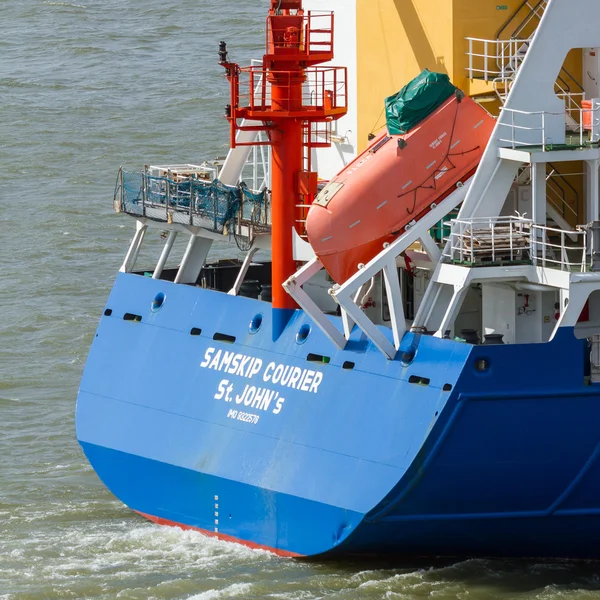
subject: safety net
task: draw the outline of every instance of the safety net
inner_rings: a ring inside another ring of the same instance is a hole
[[[218,180],[209,181],[193,177],[176,179],[151,175],[147,173],[121,170],[114,199],[120,198],[120,211],[130,214],[161,220],[197,225],[218,233],[226,233],[243,223],[257,226],[266,225],[266,212],[265,191],[257,192],[251,191],[244,182],[234,186],[225,185]]]

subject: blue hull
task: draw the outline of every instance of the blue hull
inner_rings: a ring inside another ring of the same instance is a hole
[[[600,389],[584,385],[585,341],[575,339],[571,330],[562,330],[552,343],[520,346],[477,346],[406,333],[397,360],[388,362],[357,330],[343,352],[336,349],[314,325],[305,339],[301,339],[312,322],[298,310],[276,342],[272,341],[271,305],[259,301],[127,274],[119,274],[92,346],[79,393],[76,418],[78,439],[96,472],[114,494],[133,509],[156,520],[200,529],[214,535],[296,556],[338,552],[526,556],[600,557]],[[156,312],[150,307],[158,291],[165,293],[165,304]],[[411,364],[401,361],[403,353],[415,353]],[[489,367],[482,373],[475,366],[484,358]]]

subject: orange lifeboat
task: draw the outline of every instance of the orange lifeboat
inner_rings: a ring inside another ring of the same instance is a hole
[[[337,283],[343,283],[356,272],[360,263],[366,264],[382,250],[385,242],[391,242],[411,224],[417,221],[454,190],[459,182],[464,182],[474,173],[493,130],[495,121],[487,112],[471,99],[458,94],[451,97],[405,135],[391,135],[386,132],[377,136],[368,149],[356,158],[328,183],[316,199],[308,213],[306,227],[310,244],[327,271]]]

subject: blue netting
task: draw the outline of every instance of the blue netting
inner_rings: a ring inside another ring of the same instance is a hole
[[[258,221],[260,216],[256,215],[265,208],[265,193],[264,191],[257,193],[250,190],[244,182],[242,182],[239,187],[242,195],[243,203],[243,213],[242,218],[253,221]]]
[[[211,182],[193,178],[189,178],[177,181],[164,177],[158,177],[136,172],[122,171],[122,209],[125,213],[161,218],[163,213],[155,212],[157,208],[171,209],[172,213],[179,213],[189,215],[203,219],[203,226],[220,233],[227,227],[236,223],[239,219],[259,225],[265,204],[265,192],[254,193],[243,183],[237,186],[228,186],[217,180]],[[164,213],[166,219],[167,210]]]
[[[127,213],[139,215],[143,215],[142,198],[142,189],[143,173],[127,173],[123,171],[122,175],[122,187],[123,209]]]

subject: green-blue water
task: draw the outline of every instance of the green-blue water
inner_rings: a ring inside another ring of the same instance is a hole
[[[87,464],[75,440],[73,418],[77,387],[94,329],[131,235],[132,222],[112,213],[112,191],[118,166],[137,168],[144,164],[194,162],[226,153],[227,126],[220,116],[227,101],[227,86],[217,62],[217,41],[228,40],[232,58],[245,62],[260,54],[267,1],[159,0],[81,0],[76,3],[35,0],[0,0],[0,206],[2,250],[0,266],[0,600],[51,599],[156,599],[275,598],[289,600],[379,598],[540,599],[544,600],[600,598],[600,563],[544,563],[517,561],[374,562],[356,561],[340,563],[297,562],[148,523],[125,508],[105,490]]]

